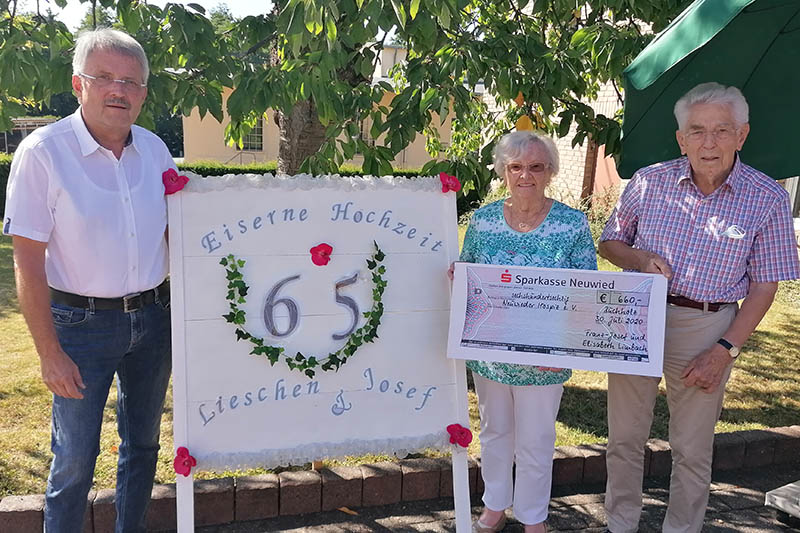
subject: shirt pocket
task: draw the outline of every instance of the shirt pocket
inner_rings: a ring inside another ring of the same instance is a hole
[[[729,272],[736,273],[733,275],[740,275],[746,268],[747,259],[752,249],[755,230],[752,223],[747,220],[737,220],[730,219],[717,222],[709,221],[705,232],[710,240],[710,244],[706,259],[720,267],[725,266]]]

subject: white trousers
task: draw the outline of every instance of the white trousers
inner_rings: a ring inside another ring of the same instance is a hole
[[[547,519],[552,479],[553,452],[556,437],[555,424],[564,385],[528,386],[514,386],[501,384],[473,373],[478,400],[481,425],[480,437],[481,447],[481,469],[485,487],[483,501],[487,508],[494,511],[503,510],[513,505],[514,516],[523,524],[532,525],[542,522]],[[516,457],[516,479],[512,479],[512,470]]]

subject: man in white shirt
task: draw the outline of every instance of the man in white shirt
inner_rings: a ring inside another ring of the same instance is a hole
[[[169,317],[168,257],[166,237],[167,216],[162,173],[175,166],[162,140],[134,124],[147,93],[148,61],[140,44],[123,32],[104,28],[83,34],[77,41],[73,61],[72,86],[81,106],[73,115],[32,133],[21,143],[14,156],[9,177],[3,232],[12,236],[19,303],[39,355],[43,380],[53,393],[51,446],[54,456],[47,485],[45,511],[45,532],[54,533],[81,531],[99,445],[103,411],[113,377],[117,373],[117,414],[120,439],[116,496],[117,532],[144,531],[157,457],[161,413],[171,367]]]

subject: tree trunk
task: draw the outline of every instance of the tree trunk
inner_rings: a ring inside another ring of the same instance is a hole
[[[288,115],[277,110],[275,117],[280,133],[280,138],[278,158],[278,172],[284,174],[295,175],[306,158],[316,153],[325,140],[325,129],[319,120],[313,100],[298,101]]]

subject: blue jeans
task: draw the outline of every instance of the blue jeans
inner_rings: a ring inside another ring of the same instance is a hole
[[[158,300],[135,311],[85,309],[53,304],[51,310],[59,341],[63,349],[77,365],[86,388],[82,392],[84,399],[69,399],[53,395],[51,448],[54,456],[47,485],[44,517],[46,533],[69,533],[81,531],[89,492],[99,451],[99,442],[104,409],[113,377],[117,374],[117,422],[120,439],[116,492],[116,533],[145,531],[146,510],[150,500],[159,446],[160,420],[171,370],[170,303]]]

